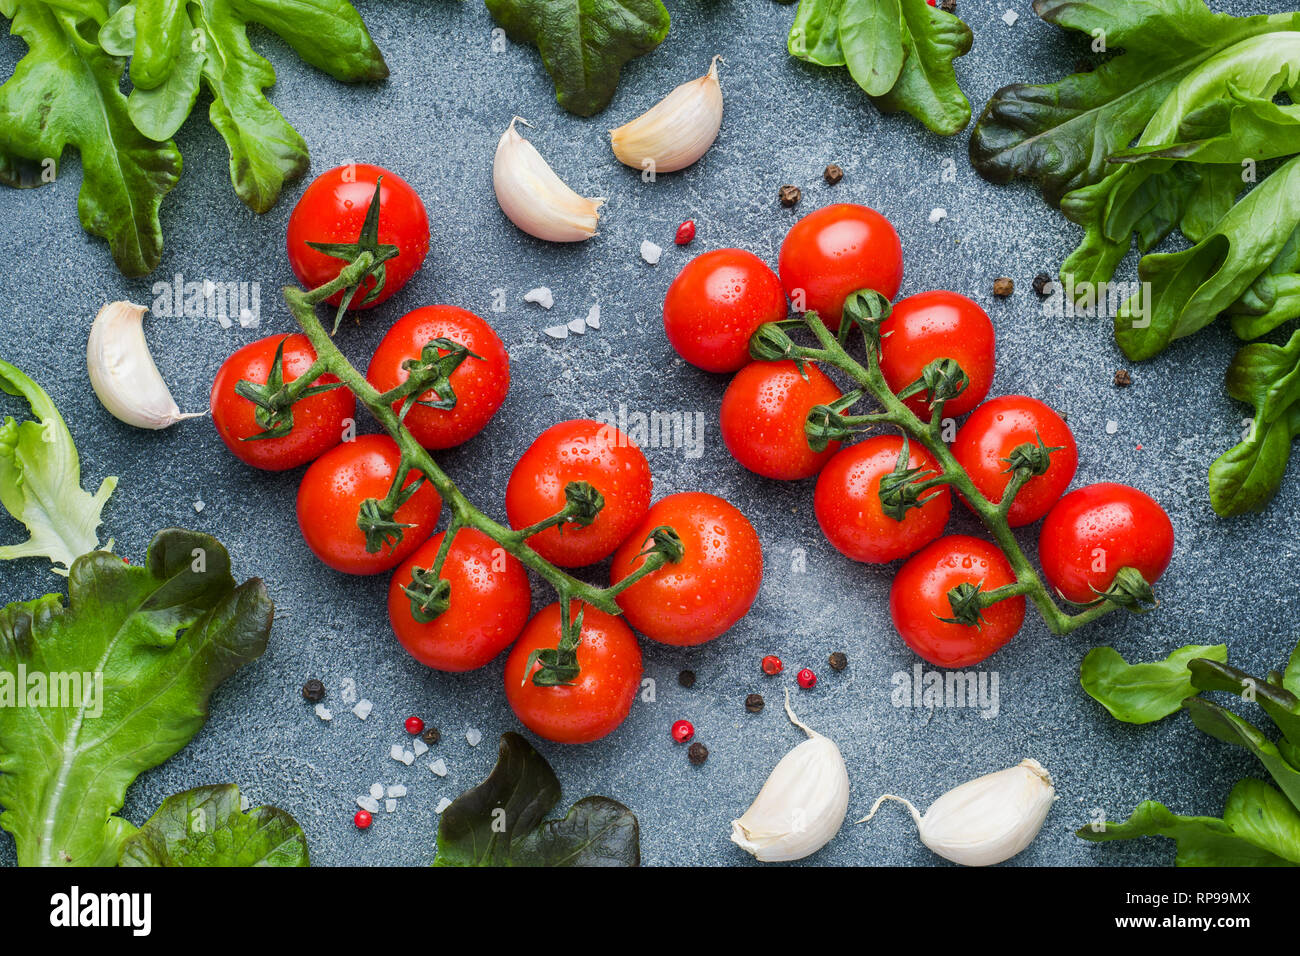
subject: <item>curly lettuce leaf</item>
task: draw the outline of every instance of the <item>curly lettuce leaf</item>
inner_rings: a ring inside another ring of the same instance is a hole
[[[591,116],[606,107],[615,92],[623,64],[656,48],[666,36],[670,25],[669,15],[660,0],[486,0],[487,9],[495,22],[504,29],[511,42],[536,45],[545,68],[554,82],[558,104],[579,116]]]
[[[235,586],[226,550],[212,536],[170,528],[155,535],[143,566],[133,566],[104,551],[83,555],[72,564],[66,608],[59,594],[0,608],[0,697],[8,693],[12,705],[0,707],[0,827],[14,835],[20,865],[115,865],[122,842],[135,828],[117,814],[135,777],[180,751],[206,722],[210,694],[227,677],[265,651],[274,608],[260,579]]]
[[[120,865],[128,867],[305,867],[310,865],[305,834],[291,815],[275,807],[265,806],[242,811],[240,790],[234,783],[198,787],[167,797],[148,822],[122,842]]]
[[[1161,661],[1128,664],[1112,647],[1096,647],[1089,651],[1082,662],[1080,680],[1086,692],[1105,707],[1116,718],[1124,722],[1139,724],[1152,722],[1179,711],[1185,698],[1195,694],[1189,662],[1201,658],[1222,662],[1227,660],[1227,646],[1221,645],[1190,645],[1177,649]]]
[[[21,423],[8,416],[0,426],[0,503],[11,516],[26,526],[30,536],[24,543],[0,546],[0,559],[46,557],[57,566],[55,570],[64,575],[78,556],[99,549],[97,532],[103,507],[117,485],[117,477],[106,477],[93,496],[82,489],[78,455],[69,430],[51,399],[37,384],[13,365],[0,359],[0,390],[25,399],[35,418]]]

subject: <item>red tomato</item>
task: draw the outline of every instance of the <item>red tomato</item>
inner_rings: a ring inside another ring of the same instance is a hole
[[[831,458],[818,477],[814,500],[815,514],[824,534],[835,548],[851,559],[872,563],[885,563],[907,556],[942,534],[951,510],[951,499],[948,488],[941,486],[926,492],[923,505],[909,509],[901,522],[883,511],[879,490],[881,478],[894,471],[903,446],[902,437],[882,434],[844,448]],[[926,449],[918,443],[909,442],[909,467],[939,471],[938,466]]]
[[[896,393],[919,379],[924,368],[935,359],[948,358],[955,360],[969,377],[969,384],[957,397],[945,403],[944,416],[956,418],[964,415],[984,400],[990,388],[994,373],[994,329],[988,316],[975,302],[957,293],[939,290],[908,296],[894,305],[890,316],[881,326],[882,336],[880,366],[890,388]],[[930,420],[930,410],[926,396],[922,393],[905,399],[905,404],[924,421]]]
[[[663,315],[668,341],[681,357],[691,364],[710,372],[735,372],[750,360],[748,348],[750,337],[762,324],[784,320],[787,316],[787,305],[780,281],[768,266],[752,253],[738,249],[721,249],[701,254],[688,262],[671,284],[665,297]]]
[[[445,338],[464,346],[472,353],[451,374],[450,381],[457,400],[454,409],[439,409],[417,404],[411,406],[403,422],[424,448],[446,449],[463,443],[483,429],[504,401],[510,385],[509,357],[500,339],[485,321],[470,311],[449,305],[434,305],[415,309],[396,321],[382,339],[367,369],[367,380],[382,394],[407,381],[410,372],[402,366],[409,360],[419,360],[426,343],[438,338]],[[423,400],[436,400],[438,396],[431,388],[419,397]],[[398,402],[392,407],[399,412],[402,403]],[[439,349],[440,356],[448,353]]]
[[[348,388],[338,388],[302,399],[293,405],[293,428],[288,434],[278,438],[252,439],[265,430],[256,420],[257,405],[235,393],[235,385],[243,379],[260,385],[267,383],[280,342],[284,343],[282,366],[283,379],[288,384],[310,369],[317,356],[305,334],[271,336],[245,345],[228,358],[217,372],[210,394],[210,409],[218,434],[228,449],[243,462],[265,470],[279,471],[293,468],[311,461],[339,443],[355,414],[355,400]],[[324,375],[318,384],[330,384],[340,381],[334,375]]]
[[[1040,532],[1039,557],[1047,582],[1070,602],[1089,603],[1110,586],[1118,569],[1128,566],[1139,571],[1148,584],[1154,584],[1167,568],[1173,555],[1174,531],[1167,514],[1155,500],[1137,489],[1118,483],[1099,483],[1080,488],[1063,497],[1049,513]]]
[[[1017,495],[1008,513],[1008,522],[1013,527],[1031,524],[1048,512],[1068,487],[1075,473],[1078,461],[1077,448],[1072,433],[1060,416],[1044,403],[1030,397],[1010,395],[991,399],[977,408],[958,432],[952,447],[952,452],[981,493],[993,503],[998,503],[1012,476],[1006,460],[1017,446],[1041,442],[1047,447],[1061,449],[1051,453],[1049,467],[1045,474],[1030,478]]]
[[[308,186],[290,214],[287,230],[287,248],[290,265],[299,281],[310,290],[335,279],[346,262],[311,247],[306,243],[352,243],[358,240],[379,175],[383,177],[380,193],[378,242],[398,246],[399,255],[385,263],[385,286],[372,302],[360,304],[376,281],[372,273],[350,302],[351,309],[365,309],[380,304],[401,289],[421,266],[429,250],[430,236],[427,212],[417,193],[401,177],[380,167],[367,164],[352,164],[325,171]],[[333,305],[340,304],[342,291],[326,300]]]
[[[395,442],[386,435],[363,435],[337,446],[315,461],[304,474],[297,495],[297,518],[304,540],[318,558],[333,569],[352,574],[373,574],[393,569],[420,546],[434,530],[441,507],[441,498],[427,481],[394,513],[396,522],[407,525],[395,547],[385,545],[378,553],[367,553],[365,535],[357,524],[361,504],[368,498],[384,500],[397,473],[401,455]],[[418,479],[418,474],[412,471],[403,487]]]
[[[832,441],[823,452],[814,452],[809,446],[805,431],[805,422],[809,411],[816,405],[832,403],[843,396],[835,384],[813,364],[804,362],[805,379],[791,359],[774,362],[753,362],[740,371],[729,384],[723,397],[720,414],[721,434],[728,450],[747,469],[769,478],[784,480],[802,479],[816,474],[841,445]]]
[[[745,516],[731,504],[711,494],[695,492],[670,495],[655,503],[615,554],[610,573],[611,585],[619,582],[642,565],[645,540],[656,527],[671,526],[683,541],[685,553],[680,563],[668,563],[623,591],[617,599],[629,623],[644,635],[662,643],[678,646],[697,645],[718,637],[744,617],[758,595],[762,577],[762,555],[758,536]]]
[[[529,730],[548,740],[567,744],[587,743],[605,737],[620,725],[627,716],[639,691],[642,673],[642,657],[636,639],[622,619],[574,601],[570,609],[575,621],[580,608],[583,616],[580,641],[576,653],[580,673],[569,686],[538,686],[530,679],[540,663],[525,671],[530,654],[536,649],[556,647],[560,638],[561,622],[560,604],[554,603],[542,609],[528,623],[505,662],[504,681],[507,700],[518,718]]]
[[[416,660],[436,670],[454,672],[473,670],[489,663],[518,636],[527,621],[531,603],[531,591],[524,564],[488,536],[472,527],[457,530],[439,575],[450,584],[449,607],[428,623],[413,617],[412,600],[403,589],[411,586],[414,568],[431,569],[446,532],[431,537],[394,572],[389,585],[387,602],[390,623],[399,642]]]
[[[853,292],[868,288],[876,290],[891,300],[897,295],[903,275],[902,249],[899,238],[891,223],[876,211],[862,205],[845,203],[831,205],[804,216],[788,232],[781,246],[778,263],[782,287],[797,311],[816,311],[830,329],[838,329],[845,300]]]
[[[953,609],[947,592],[963,583],[980,584],[985,592],[1016,582],[1014,573],[1002,552],[991,543],[966,535],[952,535],[936,540],[907,560],[894,578],[890,594],[890,613],[895,628],[910,648],[927,661],[941,667],[962,668],[981,662],[1008,642],[1022,627],[1025,611],[1025,598],[1016,596],[996,603],[983,611],[983,622],[978,626],[947,622],[940,618],[953,618]]]
[[[596,563],[611,554],[644,516],[650,505],[652,480],[648,462],[638,446],[615,426],[587,420],[572,420],[550,427],[537,438],[516,464],[507,486],[505,503],[510,526],[517,529],[533,525],[561,511],[566,506],[565,487],[569,482],[586,481],[604,497],[604,505],[595,520],[585,527],[570,524],[549,528],[529,538],[527,543],[552,563],[565,567],[577,567]]]

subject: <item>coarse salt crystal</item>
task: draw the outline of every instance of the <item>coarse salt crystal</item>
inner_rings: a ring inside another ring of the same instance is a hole
[[[366,720],[373,710],[374,706],[370,700],[363,698],[356,703],[352,710],[355,716],[362,720]]]
[[[659,261],[663,251],[661,247],[647,239],[641,242],[640,249],[640,255],[649,265],[656,265]]]
[[[414,762],[415,758],[414,754],[409,750],[403,750],[400,759],[405,765],[409,766]]]
[[[564,339],[568,337],[568,329],[567,325],[560,325],[543,328],[543,333],[548,336],[555,339]]]
[[[385,802],[385,808],[386,812],[391,813],[395,811],[397,806],[397,799],[387,799]]]
[[[947,216],[947,210],[941,207],[935,207],[929,214],[928,219],[930,223],[937,223],[946,218]]]
[[[547,287],[543,286],[529,290],[524,296],[524,301],[537,304],[543,308],[548,310],[552,308],[554,304],[554,297],[552,291]]]
[[[246,811],[250,808],[251,804],[248,798],[245,794],[241,793],[240,798],[240,805],[241,811]]]
[[[399,745],[395,744],[390,747],[390,758],[399,762],[403,760],[403,748]]]
[[[441,815],[447,808],[451,806],[452,801],[444,797],[440,800],[435,809],[435,813]]]
[[[448,769],[443,759],[440,758],[429,765],[429,769],[436,775],[441,777],[446,775],[448,773]]]
[[[471,747],[475,747],[482,741],[482,735],[480,731],[474,728],[467,729],[466,736],[467,741]]]
[[[600,329],[600,305],[597,303],[592,305],[585,320],[586,325],[591,328],[596,329]]]
[[[361,796],[356,799],[357,805],[373,814],[379,812],[379,804],[377,800],[368,796]]]
[[[1108,420],[1106,423],[1105,430],[1107,434],[1115,434],[1118,430],[1118,422],[1115,420]]]
[[[349,677],[345,677],[340,681],[341,692],[343,703],[350,705],[358,701],[355,681]]]
[[[322,703],[316,703],[314,710],[315,714],[323,721],[331,721],[333,716],[331,711]]]
[[[254,314],[246,308],[240,310],[239,321],[242,328],[257,328],[260,324],[260,317]]]
[[[1009,26],[1014,25],[1021,16],[1015,10],[1007,9],[1002,16],[1002,20]]]
[[[416,737],[412,745],[414,754],[417,757],[421,756],[428,752],[430,748],[423,740],[418,737]]]
[[[375,783],[370,786],[369,790],[370,796],[377,799],[383,797],[385,791],[384,786],[380,783]]]
[[[202,512],[206,506],[204,502],[200,499],[193,503],[194,512],[198,513]]]
[[[387,787],[386,794],[388,798],[398,798],[406,796],[408,791],[405,785],[398,784],[396,785],[390,785]]]
[[[581,335],[585,333],[587,327],[584,319],[580,317],[572,320],[566,326],[568,330],[572,333]]]
[[[234,323],[230,318],[224,315],[220,315],[218,318],[218,322],[221,328],[226,329],[232,328]]]

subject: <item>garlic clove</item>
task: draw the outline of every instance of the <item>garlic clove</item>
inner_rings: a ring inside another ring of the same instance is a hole
[[[528,123],[516,115],[500,138],[493,162],[493,185],[499,205],[508,218],[524,232],[546,241],[571,242],[586,240],[595,234],[603,198],[583,198],[561,180],[532,144],[522,137],[515,127],[517,122]]]
[[[721,57],[715,56],[706,75],[678,86],[648,111],[626,124],[610,131],[612,147],[617,158],[626,165],[649,172],[673,172],[691,165],[705,153],[717,137],[722,120],[723,104],[717,66]]]
[[[821,849],[839,830],[847,812],[849,793],[848,775],[841,753],[835,743],[800,722],[791,709],[787,689],[785,707],[789,719],[809,737],[786,754],[771,772],[753,803],[742,817],[732,822],[731,840],[762,862],[775,862],[801,859]]]
[[[143,319],[146,307],[120,301],[104,304],[94,320],[87,344],[87,366],[92,388],[106,409],[124,423],[146,429],[162,429],[184,419],[203,416],[207,413],[181,413],[156,366],[144,336]]]

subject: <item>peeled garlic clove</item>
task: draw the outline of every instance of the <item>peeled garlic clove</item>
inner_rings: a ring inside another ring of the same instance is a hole
[[[848,774],[841,754],[835,743],[800,722],[791,709],[787,689],[785,707],[789,719],[809,737],[785,755],[769,775],[754,802],[741,818],[732,822],[731,840],[763,862],[789,861],[803,858],[819,850],[839,831],[847,812],[849,793]]]
[[[543,240],[559,242],[583,241],[595,234],[602,198],[584,198],[575,192],[560,179],[531,143],[524,139],[515,128],[516,122],[527,122],[515,116],[497,144],[493,167],[493,183],[499,205],[508,218],[523,231]]]
[[[186,418],[199,417],[204,413],[181,414],[155,364],[144,336],[142,321],[147,308],[127,302],[111,302],[102,307],[94,320],[87,344],[87,366],[92,387],[106,409],[121,421],[139,428],[162,429]]]
[[[949,791],[936,800],[922,817],[909,801],[887,794],[879,799],[863,822],[870,819],[884,800],[894,800],[907,806],[917,826],[922,842],[935,853],[951,861],[968,866],[983,866],[1003,862],[1024,850],[1037,836],[1056,797],[1050,773],[1035,760],[1027,758],[1014,767],[979,777]]]
[[[610,133],[614,153],[621,162],[631,167],[651,172],[673,172],[694,164],[715,141],[722,120],[723,104],[717,68],[720,57],[715,56],[706,75],[678,86],[647,112]]]

